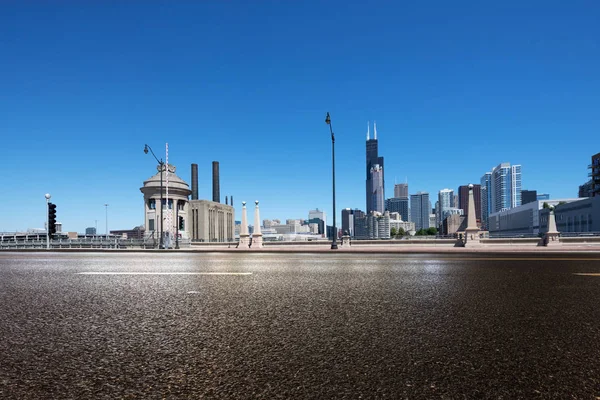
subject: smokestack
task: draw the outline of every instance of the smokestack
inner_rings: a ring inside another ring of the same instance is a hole
[[[226,194],[225,198],[225,202],[227,202],[224,204],[228,205],[228,196]]]
[[[191,164],[191,170],[192,190],[192,200],[198,200],[198,164]]]
[[[212,190],[213,196],[213,202],[217,202],[220,203],[220,194],[219,173],[219,163],[218,161],[214,161],[212,162],[213,184],[213,192]]]

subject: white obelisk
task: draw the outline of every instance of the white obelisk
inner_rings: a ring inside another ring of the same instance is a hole
[[[554,209],[551,209],[549,213],[548,222],[548,231],[545,235],[544,245],[548,246],[552,246],[560,244],[559,237],[559,233],[557,230],[556,222],[555,218]]]
[[[238,248],[244,248],[248,246],[249,242],[249,235],[248,231],[247,214],[246,203],[244,200],[242,203],[243,207],[242,208],[242,218],[241,222]]]
[[[255,202],[254,225],[254,230],[252,236],[252,243],[251,248],[263,248],[263,242],[262,235],[260,227],[260,223],[259,206],[258,207],[259,202],[257,199]]]
[[[480,229],[477,227],[476,220],[475,204],[474,199],[473,188],[473,184],[469,184],[468,210],[467,223],[467,227],[465,231],[465,247],[480,246],[480,237],[479,233]]]

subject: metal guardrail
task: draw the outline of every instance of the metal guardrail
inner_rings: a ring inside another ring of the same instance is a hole
[[[528,238],[539,238],[544,235],[530,233],[532,234],[526,233],[528,234],[489,234],[488,238],[491,239],[509,239]]]
[[[119,249],[138,248],[149,249],[158,248],[158,244],[157,240],[131,239],[114,238],[110,239],[62,239],[50,241],[50,248],[55,249],[67,248],[84,249]],[[8,241],[0,242],[0,250],[13,249],[46,249],[46,240],[18,240],[16,241]],[[179,247],[190,247],[190,241],[186,239],[179,239]],[[176,244],[173,241],[173,246]]]
[[[96,238],[84,238],[80,239],[65,239],[51,240],[50,245],[51,249],[158,249],[158,241],[152,238],[148,239]],[[427,243],[445,246],[454,243],[457,239],[452,236],[412,236],[399,239],[351,239],[350,244],[361,245],[417,245]],[[519,244],[532,243],[540,240],[540,235],[501,235],[481,238],[483,244]],[[0,250],[31,249],[46,249],[46,240],[17,240],[15,241],[0,241]],[[581,242],[600,243],[600,232],[564,232],[559,235],[564,242],[574,243]],[[237,241],[229,242],[192,242],[188,239],[179,239],[180,248],[219,246],[217,247],[233,247],[237,245]],[[325,240],[317,241],[287,241],[265,242],[264,246],[301,245],[328,245],[331,241]],[[176,246],[173,241],[172,247]]]
[[[561,232],[559,237],[600,237],[600,232]]]

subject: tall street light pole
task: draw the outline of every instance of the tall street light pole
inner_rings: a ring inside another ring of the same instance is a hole
[[[50,248],[49,233],[50,226],[49,223],[49,201],[51,197],[51,196],[48,192],[45,196],[47,202],[46,213],[46,244],[47,244],[46,248],[48,249]]]
[[[332,126],[329,112],[327,112],[325,122],[329,125],[331,137],[332,145],[332,181],[333,203],[333,237],[331,247],[331,249],[338,249],[337,242],[336,214],[335,188],[335,142],[334,133],[332,129]]]
[[[163,177],[164,163],[162,159],[158,159],[149,145],[145,144],[144,153],[147,154],[149,150],[159,164],[160,168],[160,211],[161,209],[160,216],[160,241],[159,248],[163,249],[163,203],[162,205],[163,199]]]
[[[179,244],[179,231],[180,227],[179,222],[179,212],[178,214],[179,208],[179,203],[177,200],[176,205],[176,242],[175,249],[180,249]]]
[[[107,240],[108,238],[108,213],[107,209],[109,205],[110,204],[104,204],[105,208],[105,233]]]

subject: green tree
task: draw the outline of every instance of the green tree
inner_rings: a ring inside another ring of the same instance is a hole
[[[406,232],[405,231],[401,226],[398,230],[397,235],[398,237],[402,237],[406,235]]]
[[[398,234],[397,229],[394,227],[392,227],[390,231],[390,235],[392,238],[397,236]]]
[[[436,235],[437,233],[437,229],[435,227],[431,227],[427,229],[426,234],[429,235]]]
[[[546,202],[543,203],[543,208],[546,209],[550,208],[549,204]]]
[[[427,234],[426,230],[424,229],[419,229],[415,234],[415,236],[423,236]]]

